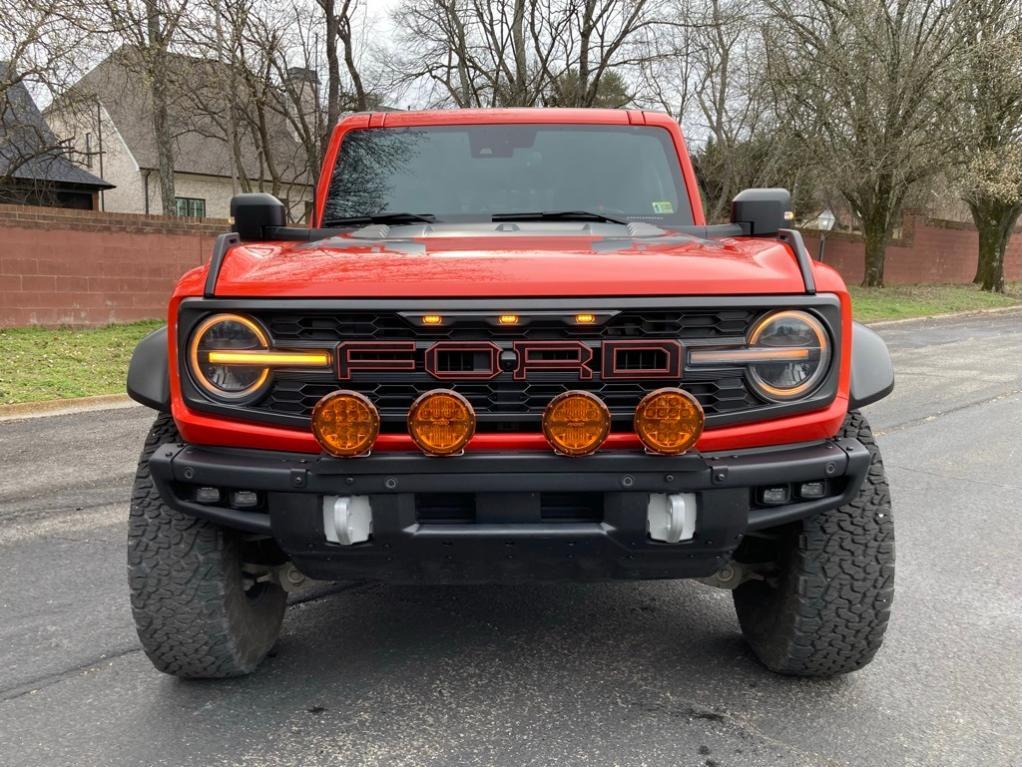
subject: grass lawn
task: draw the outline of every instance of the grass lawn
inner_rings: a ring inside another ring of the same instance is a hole
[[[982,291],[972,285],[912,285],[877,288],[851,287],[854,318],[863,322],[918,317],[980,309],[1018,305],[1020,300],[1020,284],[1009,285],[1007,294],[995,294]]]
[[[0,405],[124,392],[127,365],[136,344],[143,336],[164,323],[159,320],[87,329],[59,329],[29,328],[0,329]]]
[[[55,329],[33,328],[0,329],[0,405],[105,394],[123,393],[128,362],[138,340],[162,324],[161,320],[86,329],[59,328]],[[879,289],[851,288],[855,318],[864,322],[924,316],[984,308],[1018,305],[1020,285],[1014,284],[1007,295],[986,294],[972,286],[901,286]]]

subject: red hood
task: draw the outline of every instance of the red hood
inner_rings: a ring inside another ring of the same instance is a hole
[[[335,237],[317,242],[256,244],[234,247],[226,257],[215,289],[218,297],[478,297],[678,295],[801,293],[804,289],[798,265],[786,246],[775,240],[734,239],[704,240],[683,234],[647,238],[576,236],[510,236],[497,234],[483,237],[430,236],[418,238],[375,240]]]

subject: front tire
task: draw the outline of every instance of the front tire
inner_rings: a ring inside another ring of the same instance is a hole
[[[130,512],[128,543],[128,571],[133,617],[144,650],[158,671],[186,678],[217,678],[243,675],[253,671],[277,640],[286,604],[286,593],[277,584],[262,582],[247,587],[242,568],[243,540],[241,534],[170,509],[163,501],[152,480],[148,464],[150,456],[163,444],[180,440],[171,416],[160,414],[148,434],[135,477]]]
[[[868,664],[882,644],[894,592],[894,531],[889,490],[880,453],[865,416],[857,411],[850,412],[839,436],[858,439],[871,452],[871,467],[858,493],[850,503],[779,530],[771,545],[775,569],[766,573],[766,580],[747,581],[732,593],[742,633],[758,658],[771,670],[787,675],[829,677],[857,670]]]

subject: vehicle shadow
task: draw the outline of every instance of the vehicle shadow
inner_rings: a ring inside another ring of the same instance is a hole
[[[478,748],[504,748],[522,732],[537,740],[514,763],[524,763],[552,746],[591,749],[605,741],[616,748],[648,731],[669,730],[655,742],[706,746],[709,730],[722,742],[749,737],[741,711],[773,691],[797,685],[826,695],[842,682],[811,682],[778,678],[759,666],[740,636],[728,593],[689,582],[500,585],[496,586],[398,586],[375,584],[324,584],[292,601],[278,647],[252,676],[235,680],[196,682],[166,679],[154,705],[166,713],[216,706],[218,726],[253,730],[253,753],[270,737],[274,747],[305,754],[313,741],[356,764],[367,760],[366,754],[435,753],[444,757],[438,763],[457,763]],[[167,730],[195,739],[195,722],[178,716],[164,716]]]

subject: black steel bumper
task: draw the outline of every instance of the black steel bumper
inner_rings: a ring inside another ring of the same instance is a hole
[[[611,452],[574,460],[549,454],[470,454],[450,459],[408,454],[381,454],[362,459],[340,460],[290,453],[166,444],[150,460],[151,472],[165,501],[179,511],[251,533],[272,536],[300,570],[317,579],[368,578],[395,581],[513,581],[517,580],[698,577],[712,574],[725,565],[746,533],[785,524],[846,503],[858,490],[871,462],[867,449],[856,440],[844,439],[787,447],[671,457]],[[699,505],[693,539],[670,545],[650,539],[645,526],[650,494],[695,493]],[[322,507],[324,496],[368,496],[374,513],[371,540],[346,547],[325,541]],[[783,505],[767,506],[757,503],[758,487],[790,485],[794,498]],[[254,510],[242,510],[228,506],[232,490],[256,491],[260,502]],[[799,483],[825,480],[826,496],[810,500],[797,499]],[[195,500],[197,487],[220,488],[222,501],[206,505]],[[565,505],[565,499],[584,499],[584,503]]]

